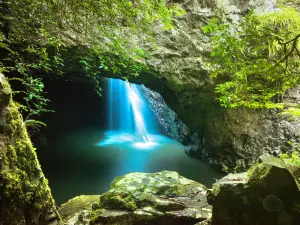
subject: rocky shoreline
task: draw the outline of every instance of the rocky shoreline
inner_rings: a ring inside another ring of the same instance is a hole
[[[109,191],[101,195],[89,196],[79,196],[70,200],[58,209],[66,225],[83,225],[90,224],[113,225],[192,225],[198,224],[223,225],[251,225],[256,224],[263,225],[271,225],[300,224],[300,211],[299,204],[300,196],[299,187],[300,169],[294,165],[273,157],[269,155],[263,158],[263,162],[254,166],[246,173],[230,174],[219,180],[214,184],[212,189],[208,189],[201,184],[183,177],[176,172],[166,171],[155,173],[131,173],[124,176],[115,178]]]

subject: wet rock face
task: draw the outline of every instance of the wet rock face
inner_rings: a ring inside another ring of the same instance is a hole
[[[239,174],[231,174],[214,184],[213,190],[208,193],[208,201],[213,207],[212,225],[251,225],[255,224],[260,225],[283,225],[287,224],[292,225],[300,224],[300,216],[299,199],[300,201],[299,180],[300,168],[292,165],[287,164],[278,159],[269,158],[269,161],[263,162],[252,168],[247,173]]]
[[[207,204],[206,197],[206,188],[202,185],[194,181],[181,177],[177,172],[163,171],[158,173],[134,173],[128,174],[122,177],[117,177],[113,182],[109,191],[100,196],[97,206],[92,209],[91,203],[87,207],[75,210],[77,213],[74,214],[74,210],[70,210],[70,205],[81,205],[70,201],[63,205],[60,211],[61,215],[68,220],[67,224],[73,224],[74,220],[84,220],[93,224],[114,225],[112,224],[125,225],[141,225],[145,224],[162,225],[168,225],[195,224],[206,220],[211,217],[211,207]],[[71,211],[68,216],[67,211]]]
[[[201,147],[201,143],[197,134],[193,132],[180,120],[175,112],[166,104],[164,100],[160,94],[142,85],[142,90],[144,94],[148,101],[151,108],[155,114],[157,119],[163,130],[164,134],[178,141],[184,145],[187,153],[190,154],[193,152],[197,152]]]

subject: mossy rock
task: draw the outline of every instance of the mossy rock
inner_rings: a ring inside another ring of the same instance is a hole
[[[134,210],[139,207],[150,206],[154,204],[158,205],[157,196],[188,196],[190,190],[196,187],[200,187],[204,190],[207,190],[204,186],[196,182],[187,179],[181,176],[176,172],[167,171],[163,171],[159,173],[133,173],[120,177],[115,178],[111,185],[112,189],[108,192],[103,194],[100,198],[100,205],[107,208],[116,209],[121,209]]]
[[[137,207],[134,199],[132,195],[129,193],[122,191],[121,192],[117,191],[118,192],[109,191],[100,196],[100,205],[105,208],[119,209],[130,210],[132,211],[136,209]]]
[[[92,210],[93,208],[93,204],[98,204],[99,202],[100,195],[82,195],[76,197],[61,205],[59,209],[59,212],[63,220],[66,221],[75,214],[80,212],[85,209]]]
[[[283,207],[283,202],[275,195],[269,195],[265,197],[263,201],[263,207],[266,211],[271,212],[280,212],[282,211],[284,206]]]
[[[59,223],[60,219],[46,179],[40,167],[35,150],[28,136],[27,131],[17,107],[12,99],[10,87],[4,76],[0,73],[0,169],[0,200],[1,204],[0,209],[0,223],[9,224],[28,224],[55,223]]]
[[[205,196],[206,192],[205,186],[181,176],[176,172],[168,171],[164,171],[157,173],[132,173],[121,177],[117,177],[112,183],[110,190],[99,197],[99,208],[85,207],[85,200],[89,196],[81,196],[70,201],[63,205],[60,211],[64,219],[67,211],[68,216],[66,223],[68,225],[82,223],[113,225],[179,225],[184,224],[191,225],[211,217],[211,207],[207,204]],[[91,206],[91,202],[87,201]],[[96,199],[92,197],[93,201]]]
[[[212,225],[241,225],[251,225],[255,224],[259,225],[290,224],[300,224],[300,207],[296,207],[300,200],[299,182],[300,178],[300,168],[287,164],[279,159],[273,161],[263,162],[254,166],[248,171],[248,177],[244,176],[243,181],[236,181],[223,179],[215,184],[208,197],[213,207]]]

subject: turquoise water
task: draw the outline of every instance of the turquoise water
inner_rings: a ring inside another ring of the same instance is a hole
[[[162,170],[167,170],[176,171],[187,178],[192,179],[210,187],[216,178],[220,178],[221,174],[217,173],[201,161],[191,158],[184,153],[183,146],[179,143],[166,137],[158,135],[148,136],[151,142],[151,146],[136,144],[133,136],[117,133],[112,133],[108,134],[98,129],[89,128],[83,129],[64,131],[57,130],[55,137],[48,147],[38,152],[42,167],[48,179],[54,197],[58,205],[65,202],[69,199],[78,195],[85,194],[100,194],[108,190],[111,183],[114,177],[123,175],[132,172],[158,172]],[[113,140],[107,144],[101,145],[103,141]]]
[[[213,170],[204,163],[196,159],[191,158],[184,153],[184,147],[179,143],[162,135],[158,122],[141,90],[139,85],[127,83],[123,81],[114,79],[108,79],[103,83],[104,92],[101,98],[95,95],[90,86],[83,89],[82,83],[52,83],[53,94],[50,98],[55,113],[48,113],[44,120],[48,125],[40,139],[35,141],[38,155],[42,168],[49,181],[50,187],[57,204],[59,205],[76,196],[84,194],[101,194],[109,190],[110,185],[114,178],[132,172],[158,172],[164,170],[176,171],[183,176],[200,182],[209,187],[221,175]],[[64,89],[67,84],[68,89]]]

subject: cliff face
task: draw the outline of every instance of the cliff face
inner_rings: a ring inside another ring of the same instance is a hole
[[[245,169],[254,163],[260,155],[266,152],[273,154],[293,149],[289,143],[297,144],[300,140],[299,121],[286,119],[278,115],[279,111],[258,111],[242,109],[225,109],[219,106],[219,103],[215,100],[214,85],[210,79],[205,63],[210,60],[209,56],[211,48],[209,38],[202,33],[201,28],[211,18],[221,15],[231,21],[236,21],[253,7],[259,13],[275,10],[275,1],[260,0],[252,1],[221,1],[189,0],[187,1],[178,1],[187,12],[184,16],[174,19],[175,28],[171,30],[157,34],[157,48],[153,50],[153,57],[150,61],[153,71],[143,74],[138,78],[141,83],[160,93],[170,108],[175,111],[178,117],[190,130],[198,135],[200,143],[197,147],[187,149],[188,154],[204,160],[220,169],[231,170],[235,168]]]
[[[60,220],[47,182],[41,169],[34,149],[28,136],[26,129],[16,105],[13,101],[10,87],[4,76],[0,73],[0,169],[0,224],[9,224],[13,225],[30,224],[59,224]]]

